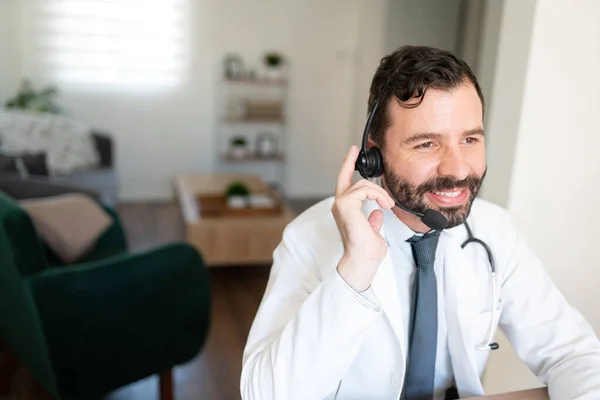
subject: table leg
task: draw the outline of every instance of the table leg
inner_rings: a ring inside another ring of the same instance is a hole
[[[173,374],[171,369],[160,373],[159,381],[160,395],[160,400],[174,400],[173,391]]]

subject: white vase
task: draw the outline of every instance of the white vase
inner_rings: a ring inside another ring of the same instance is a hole
[[[228,207],[231,208],[235,209],[246,208],[248,205],[248,196],[232,195],[227,198]]]
[[[246,157],[248,152],[246,147],[239,146],[235,146],[231,148],[230,152],[231,156],[237,159],[242,159]]]
[[[267,66],[265,69],[265,78],[268,80],[279,80],[283,78],[283,69],[280,67],[273,67]]]

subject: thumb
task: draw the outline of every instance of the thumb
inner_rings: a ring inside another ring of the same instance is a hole
[[[384,220],[384,216],[382,211],[380,210],[375,210],[368,216],[368,221],[371,226],[375,232],[379,233],[380,230],[382,226]]]

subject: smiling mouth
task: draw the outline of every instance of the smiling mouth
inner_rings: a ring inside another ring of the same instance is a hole
[[[459,196],[462,192],[464,190],[456,190],[458,191],[448,192],[433,192],[434,194],[449,197],[455,197]]]
[[[439,205],[446,206],[457,206],[462,204],[468,199],[469,190],[464,188],[458,188],[453,190],[443,191],[433,191],[427,192],[427,196],[429,200]]]

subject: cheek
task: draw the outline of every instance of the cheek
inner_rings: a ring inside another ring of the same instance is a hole
[[[486,166],[486,160],[485,147],[472,152],[467,155],[472,171],[475,175],[481,176],[485,172]]]
[[[414,185],[419,185],[430,179],[435,177],[438,175],[437,171],[439,163],[437,159],[422,157],[417,159],[416,157],[409,161],[403,164],[404,168],[402,168],[402,163],[399,167],[399,171],[397,171]]]

